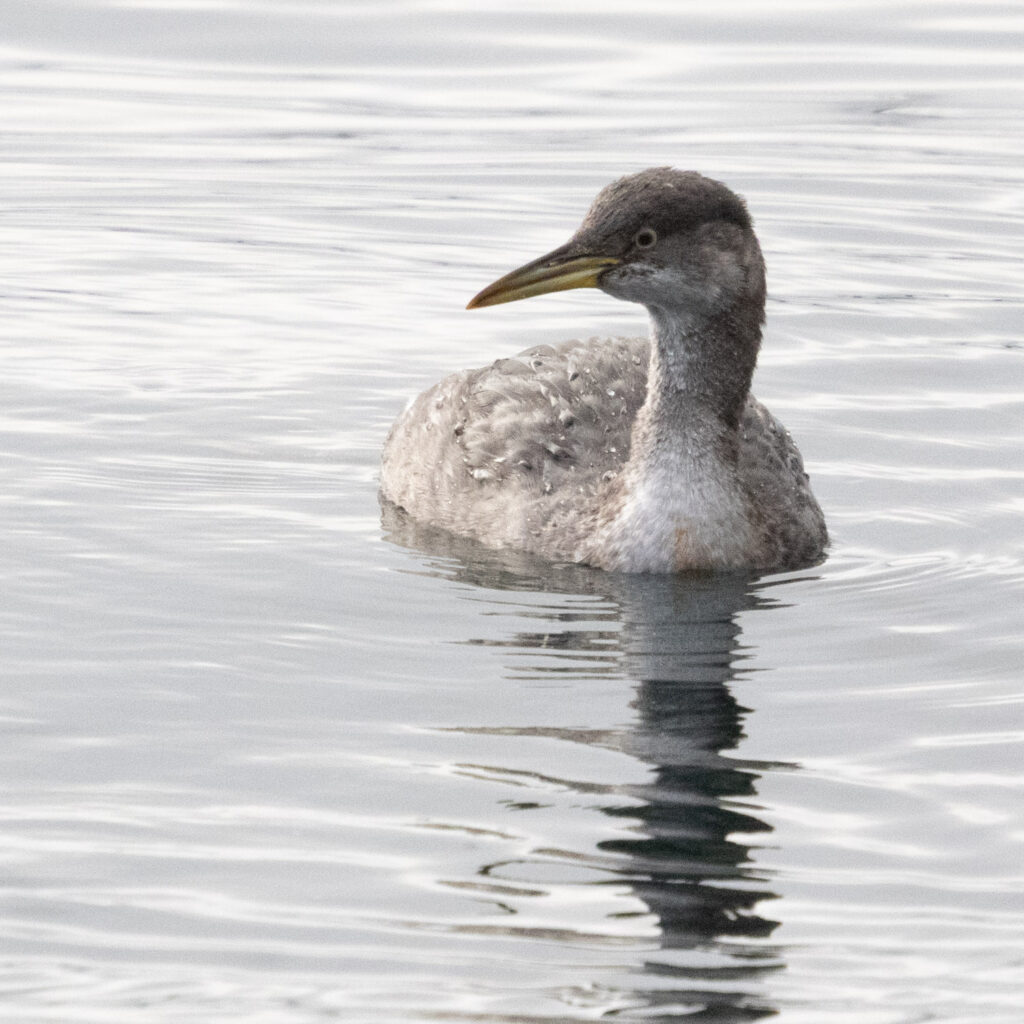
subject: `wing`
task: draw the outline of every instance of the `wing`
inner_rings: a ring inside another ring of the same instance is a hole
[[[824,516],[813,494],[800,452],[788,431],[763,405],[750,395],[741,424],[742,441],[740,448],[739,475],[748,496],[754,522],[761,532],[765,549],[774,549],[776,555],[772,563],[781,568],[791,565],[807,565],[819,559],[828,539]]]
[[[472,535],[488,544],[529,546],[528,536],[541,527],[546,511],[571,492],[573,505],[584,502],[627,460],[632,423],[645,396],[649,347],[645,338],[569,341],[556,346],[537,346],[483,368],[454,373],[420,395],[399,418],[385,442],[380,486],[385,497],[422,521]]]

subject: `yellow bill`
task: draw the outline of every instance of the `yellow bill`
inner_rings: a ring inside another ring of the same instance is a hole
[[[546,293],[586,287],[597,287],[599,277],[603,271],[622,262],[619,258],[607,256],[587,256],[561,257],[555,252],[521,267],[500,278],[479,292],[466,306],[470,309],[514,301]]]

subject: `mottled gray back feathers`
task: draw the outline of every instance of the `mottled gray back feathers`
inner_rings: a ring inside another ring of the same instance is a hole
[[[522,548],[551,558],[568,560],[610,494],[630,452],[630,433],[646,394],[650,342],[643,338],[594,339],[534,347],[485,367],[452,374],[421,394],[397,420],[385,444],[381,482],[383,496],[420,520],[476,539],[489,546]],[[738,470],[764,528],[778,550],[778,564],[805,564],[817,557],[824,542],[824,526],[807,480],[800,454],[785,428],[755,399],[749,396],[741,423]]]

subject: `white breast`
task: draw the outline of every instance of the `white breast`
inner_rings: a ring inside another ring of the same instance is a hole
[[[647,466],[645,471],[625,474],[621,504],[613,516],[583,546],[586,559],[607,569],[632,572],[670,572],[679,570],[748,565],[757,546],[756,533],[751,524],[747,502],[731,474],[713,462],[698,462],[682,457],[667,465],[663,462]]]

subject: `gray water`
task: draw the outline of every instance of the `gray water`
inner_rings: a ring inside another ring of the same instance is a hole
[[[0,2],[1,250],[0,457],[0,1020],[19,1022],[367,1022],[780,1021],[786,1024],[1020,1024],[1024,999],[1024,639],[1022,255],[1024,228],[1024,14],[1011,2],[568,3],[340,2]],[[565,240],[598,188],[627,171],[670,163],[721,178],[749,199],[769,265],[769,324],[755,391],[796,435],[835,537],[829,559],[813,571],[757,578],[633,579],[502,556],[381,518],[374,481],[382,437],[406,399],[447,372],[561,338],[644,331],[642,312],[597,293],[572,293],[468,313],[464,302],[492,278]]]

